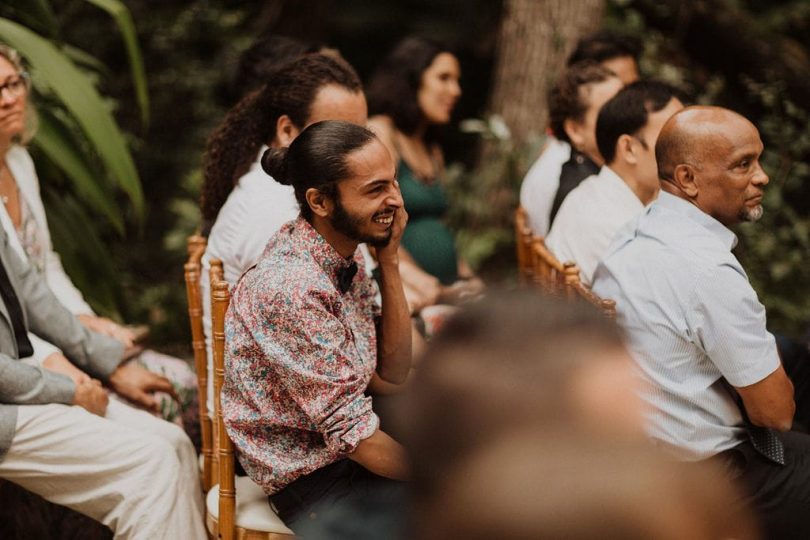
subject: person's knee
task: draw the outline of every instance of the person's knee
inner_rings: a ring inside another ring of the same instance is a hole
[[[161,434],[172,447],[177,454],[178,458],[182,460],[184,456],[194,456],[196,453],[192,442],[182,428],[174,424],[169,424],[165,430]]]
[[[178,462],[178,460],[175,449],[171,442],[165,438],[157,435],[143,434],[142,457],[141,461],[146,468],[157,468],[157,470],[164,470],[167,465],[171,465]]]

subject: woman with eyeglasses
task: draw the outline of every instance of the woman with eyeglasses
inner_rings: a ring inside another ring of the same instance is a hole
[[[117,339],[135,355],[139,350],[133,343],[135,336],[131,330],[109,319],[97,316],[64,271],[59,257],[53,248],[34,163],[25,146],[32,139],[35,129],[35,118],[30,99],[30,81],[18,53],[0,43],[0,223],[16,253],[43,274],[56,297],[90,330]],[[166,419],[196,432],[197,414],[195,373],[185,361],[152,351],[141,351],[126,367],[128,392],[119,393],[121,397]],[[68,360],[57,347],[30,333],[35,354],[26,361],[75,378],[84,374]]]

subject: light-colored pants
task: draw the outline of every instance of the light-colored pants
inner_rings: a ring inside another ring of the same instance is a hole
[[[15,434],[8,452],[0,463],[0,478],[8,479],[54,503],[66,506],[95,519],[112,529],[116,539],[206,539],[196,454],[191,443],[181,428],[111,399],[105,419],[92,414],[79,407],[54,404],[20,406]]]

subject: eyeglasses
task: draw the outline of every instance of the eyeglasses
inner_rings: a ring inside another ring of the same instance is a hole
[[[9,95],[14,98],[18,98],[24,95],[28,89],[28,74],[24,72],[9,80],[4,84],[0,85],[0,98],[2,98],[4,91],[8,91]]]

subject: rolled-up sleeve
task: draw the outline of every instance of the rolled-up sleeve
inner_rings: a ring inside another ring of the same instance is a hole
[[[735,387],[743,387],[759,382],[776,370],[780,363],[774,337],[767,331],[765,309],[744,274],[729,265],[721,265],[698,276],[685,316],[689,330],[698,344],[727,380]]]

